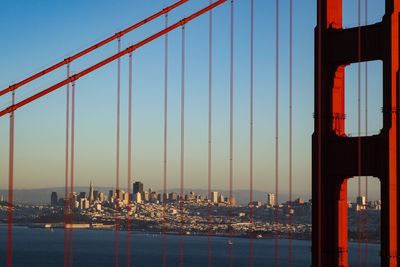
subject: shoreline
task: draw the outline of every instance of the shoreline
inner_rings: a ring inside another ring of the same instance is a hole
[[[72,227],[67,227],[67,229],[84,230],[88,230],[115,231],[115,225],[101,224],[97,224],[93,225],[86,223],[76,224]],[[27,224],[15,223],[14,226],[33,228],[50,229],[48,230],[57,229],[64,229],[64,223],[37,223]],[[249,239],[251,238],[249,234],[243,233],[232,234],[226,233],[214,233],[209,236],[213,237],[236,238]],[[198,232],[189,232],[181,233],[178,231],[169,231],[164,234],[174,236],[194,236],[209,237],[208,233]],[[143,230],[132,230],[129,232],[136,233],[156,235],[163,235],[162,231],[152,231],[141,229]],[[258,235],[254,234],[252,238],[258,240],[274,240],[274,235]],[[310,238],[306,238],[292,237],[291,240],[304,241],[308,241],[312,242]],[[368,243],[377,245],[380,244],[380,240],[368,240]],[[279,235],[278,239],[284,240],[288,240],[290,238],[286,235]],[[123,232],[127,232],[126,228],[120,228],[119,231]],[[357,243],[357,240],[349,239],[349,242],[353,243]],[[7,224],[1,223],[0,226],[7,226]],[[365,241],[360,243],[365,244]]]

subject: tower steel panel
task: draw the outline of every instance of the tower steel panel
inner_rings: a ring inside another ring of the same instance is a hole
[[[386,0],[386,9],[382,22],[361,27],[359,36],[358,28],[342,29],[342,0],[319,0],[318,22],[315,31],[315,106],[314,133],[312,137],[312,190],[313,198],[312,267],[348,266],[347,193],[347,179],[354,176],[374,176],[380,178],[382,203],[381,218],[381,266],[398,266],[398,257],[397,244],[400,237],[398,205],[400,198],[398,192],[400,184],[399,179],[399,106],[400,102],[399,85],[399,23],[400,1]],[[357,137],[348,137],[345,132],[345,65],[360,61],[381,60],[383,63],[383,127],[378,135],[362,137],[360,143]],[[362,154],[358,154],[359,143],[362,146]],[[359,160],[361,164],[361,174],[358,168]]]

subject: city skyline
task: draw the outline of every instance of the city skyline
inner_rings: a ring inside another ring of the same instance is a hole
[[[0,84],[4,87],[39,68],[75,52],[141,19],[173,1],[159,1],[151,3],[136,2],[134,12],[128,12],[132,3],[121,0],[118,5],[105,2],[79,2],[80,9],[75,11],[74,19],[69,20],[67,14],[74,4],[46,2],[41,3],[9,1],[1,2],[5,16],[1,17],[2,31],[13,44],[0,51],[0,55],[7,64],[0,65],[0,70],[7,79]],[[64,100],[65,89],[61,89],[42,100],[18,111],[16,121],[15,188],[36,188],[44,185],[63,186],[64,147],[62,141],[64,137]],[[113,65],[98,71],[95,81],[91,75],[77,83],[77,113],[81,115],[76,122],[76,180],[84,184],[95,176],[99,184],[106,185],[114,182],[115,157],[114,146],[116,73]],[[154,95],[163,95],[163,79],[152,79],[153,72],[161,77],[164,73],[161,65],[163,40],[160,39],[134,55],[134,99],[133,168],[134,176],[143,177],[154,187],[162,181],[162,98],[154,99]],[[310,195],[311,181],[311,154],[313,74],[313,39],[316,9],[314,1],[309,0],[301,3],[294,2],[294,58],[295,70],[294,75],[294,133],[293,188],[298,194]],[[274,188],[273,143],[273,90],[274,71],[272,65],[266,68],[260,63],[271,61],[274,57],[273,43],[267,41],[275,36],[273,27],[263,28],[265,24],[274,25],[274,10],[272,2],[256,1],[255,24],[256,41],[255,50],[255,132],[254,185],[258,188]],[[206,149],[207,145],[206,121],[207,95],[207,59],[198,55],[200,51],[207,52],[207,14],[187,26],[187,133],[186,184],[205,188],[207,173]],[[228,26],[229,6],[225,5],[214,10],[214,69],[221,72],[214,75],[213,171],[212,188],[228,188],[228,89]],[[237,1],[235,18],[243,23],[235,23],[235,93],[234,188],[248,189],[248,88],[249,43],[240,40],[247,40],[249,32],[249,4],[245,1]],[[178,117],[179,62],[180,32],[176,30],[170,34],[170,68],[169,87],[171,96],[169,122],[168,187],[179,187],[178,138],[179,134]],[[288,189],[287,146],[287,109],[283,108],[287,101],[288,39],[288,1],[282,1],[281,12],[281,78],[280,82],[281,100],[280,176],[281,180],[280,191],[284,192]],[[370,76],[370,133],[377,133],[381,120],[381,95],[376,93],[381,86],[379,75]],[[354,135],[356,124],[356,68],[354,64],[348,67],[349,86],[348,95],[348,133]],[[122,39],[123,47],[143,38],[165,26],[162,18],[144,28]],[[122,100],[121,183],[126,182],[126,103]],[[65,76],[65,70],[59,70],[52,77],[27,86],[23,93],[17,93],[17,100],[28,93],[36,91]],[[171,22],[179,19],[205,5],[209,1],[195,1],[170,16]],[[356,4],[345,2],[344,7],[344,27],[356,26]],[[370,2],[369,23],[380,21],[383,13],[383,3]],[[3,117],[0,121],[0,147],[6,147],[8,121]],[[127,85],[127,59],[122,59],[122,99],[126,99]],[[0,177],[7,177],[6,151],[0,152]],[[78,61],[72,65],[72,71],[76,72],[98,59],[94,58],[86,61]],[[371,178],[370,194],[377,198],[379,194],[379,181]],[[96,56],[102,58],[116,52],[116,45],[110,45]],[[370,72],[381,73],[380,63],[369,63]],[[356,196],[355,178],[350,183],[350,196]],[[30,37],[30,50],[22,49],[26,43],[21,36]],[[18,20],[11,15],[16,9],[21,15]],[[6,179],[0,179],[0,188],[6,188]],[[36,157],[36,151],[42,151],[45,156]],[[4,99],[0,105],[4,106],[10,99]],[[55,110],[50,114],[45,111],[51,108]],[[40,129],[45,129],[48,134],[43,135]],[[85,34],[75,37],[77,31]],[[117,8],[119,12],[107,12]],[[29,137],[23,135],[29,131]],[[106,23],[107,19],[114,23]]]
[[[399,242],[399,133],[399,55],[400,3],[395,0],[380,1],[308,0],[156,0],[152,1],[126,0],[111,2],[107,0],[33,1],[3,0],[1,4],[0,31],[5,40],[4,48],[0,50],[2,79],[0,85],[0,232],[1,265],[19,265],[21,260],[50,260],[49,250],[38,251],[33,242],[28,254],[20,254],[23,242],[48,238],[58,247],[55,256],[66,265],[88,266],[79,260],[80,251],[85,250],[89,263],[114,261],[115,266],[129,265],[138,259],[137,248],[145,250],[146,258],[157,258],[164,266],[195,265],[194,256],[203,255],[209,266],[233,265],[236,255],[247,258],[249,266],[293,264],[303,266],[328,267],[369,264],[377,266],[397,266],[399,260],[396,253]],[[103,259],[91,252],[92,246],[84,235],[84,229],[99,235],[95,243],[108,247]],[[153,246],[148,250],[137,237],[143,234]],[[194,245],[204,246],[192,255],[187,251]],[[106,233],[114,234],[113,242],[105,242]],[[302,245],[308,249],[307,254],[298,250]],[[269,250],[275,252],[271,258],[265,257]],[[255,248],[264,243],[262,250]]]

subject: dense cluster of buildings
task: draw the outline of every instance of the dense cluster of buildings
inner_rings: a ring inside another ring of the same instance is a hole
[[[106,228],[115,228],[116,218],[119,218],[119,229],[125,229],[130,218],[131,230],[137,231],[160,232],[165,230],[169,233],[184,233],[225,235],[231,231],[236,236],[247,236],[251,231],[256,236],[262,238],[272,237],[277,231],[281,237],[290,236],[299,239],[309,239],[311,234],[311,224],[312,200],[306,201],[302,198],[298,198],[290,202],[278,203],[276,195],[272,193],[266,194],[264,201],[253,201],[244,205],[236,202],[234,198],[225,197],[221,192],[214,191],[206,196],[189,191],[186,195],[173,192],[159,193],[151,189],[145,190],[142,182],[138,181],[133,183],[132,190],[110,190],[106,193],[95,189],[91,182],[88,192],[72,193],[70,198],[74,208],[74,224],[69,227]],[[24,225],[57,227],[68,227],[64,222],[64,207],[66,203],[63,198],[59,198],[57,192],[52,192],[50,197],[51,205],[15,205],[13,208],[14,222]],[[354,203],[348,203],[349,211],[349,240],[357,238],[357,223],[361,211],[363,216],[368,214],[369,232],[369,240],[380,240],[380,201],[368,201],[366,197],[360,195]],[[5,202],[0,207],[0,218],[2,222],[6,222],[7,214],[7,207]],[[275,224],[277,215],[279,223]]]
[[[133,182],[132,193],[121,190],[110,190],[107,194],[94,189],[91,181],[88,192],[73,192],[71,198],[73,202],[73,206],[77,209],[82,210],[92,207],[101,210],[102,206],[124,207],[130,204],[140,204],[151,203],[156,204],[165,203],[173,203],[181,200],[186,202],[207,203],[233,206],[237,205],[235,197],[226,197],[221,193],[217,191],[212,191],[210,197],[202,195],[196,195],[194,191],[182,196],[175,192],[161,193],[154,191],[150,188],[144,191],[144,184],[139,181]],[[348,201],[348,207],[357,211],[368,210],[366,209],[381,210],[381,200],[367,201],[366,196],[358,196],[355,203]],[[51,192],[51,207],[65,206],[64,198],[59,198],[57,192]],[[276,197],[274,193],[267,193],[265,204],[267,208],[272,208],[276,207]],[[298,198],[290,203],[289,201],[278,206],[281,207],[287,206],[302,205],[306,203],[303,198]],[[258,208],[263,205],[261,201],[254,201],[248,205]]]
[[[108,194],[94,190],[92,183],[90,181],[89,192],[73,192],[71,198],[74,208],[81,210],[87,209],[91,207],[94,207],[99,210],[104,206],[124,207],[130,204],[134,203],[138,204],[151,203],[157,204],[166,202],[167,203],[176,202],[182,200],[182,201],[197,202],[209,202],[215,204],[225,204],[227,205],[236,206],[236,199],[233,197],[224,197],[223,194],[216,191],[211,192],[211,197],[210,201],[205,195],[197,195],[193,192],[180,196],[177,192],[161,193],[155,191],[151,188],[144,190],[143,182],[137,181],[133,183],[133,189],[131,193],[123,190],[109,190]],[[59,198],[57,192],[51,192],[51,207],[64,206],[65,204],[65,198]]]

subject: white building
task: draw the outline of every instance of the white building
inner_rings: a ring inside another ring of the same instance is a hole
[[[142,203],[141,193],[140,192],[136,192],[138,193],[134,194],[134,202],[138,203]]]
[[[268,193],[267,196],[267,205],[272,207],[275,206],[276,203],[274,202],[276,201],[275,198],[275,194],[273,193]]]
[[[214,203],[218,203],[218,192],[217,191],[213,191],[212,193],[211,191],[211,201]]]

